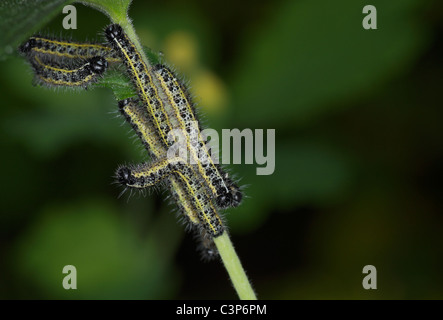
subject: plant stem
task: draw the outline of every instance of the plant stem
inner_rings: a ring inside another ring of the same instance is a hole
[[[257,300],[256,296],[247,277],[236,252],[233,246],[229,236],[226,230],[222,235],[213,239],[216,245],[222,260],[227,271],[230,277],[234,287],[238,294],[241,300]]]

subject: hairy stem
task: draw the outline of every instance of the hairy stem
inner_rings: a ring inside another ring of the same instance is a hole
[[[238,294],[240,299],[245,300],[255,300],[257,299],[236,252],[233,246],[229,236],[226,230],[222,235],[213,239],[216,245],[222,260],[227,271],[230,277],[234,287]]]

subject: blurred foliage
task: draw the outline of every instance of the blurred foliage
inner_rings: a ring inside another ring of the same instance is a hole
[[[230,165],[228,170],[242,180],[247,197],[241,206],[224,213],[235,245],[260,299],[380,299],[441,298],[443,292],[442,181],[443,140],[440,90],[443,84],[443,7],[439,1],[400,0],[371,2],[378,10],[378,30],[363,30],[362,25],[364,1],[344,0],[333,1],[315,0],[212,3],[203,1],[133,2],[129,12],[142,43],[155,52],[163,52],[161,59],[175,68],[191,86],[206,126],[220,130],[224,128],[276,129],[276,169],[272,176],[256,176],[256,165]],[[0,298],[141,298],[236,298],[221,263],[201,263],[193,237],[185,232],[161,192],[151,192],[149,196],[118,197],[121,189],[113,184],[113,172],[120,163],[138,162],[147,158],[139,143],[131,140],[130,128],[117,116],[115,99],[109,89],[97,88],[87,91],[49,90],[33,86],[31,69],[17,53],[0,63],[1,108],[0,113],[3,176],[0,227]],[[99,39],[108,19],[99,12],[76,3],[78,15],[78,31],[62,31],[62,11],[41,29],[43,34],[61,34],[78,39]],[[78,290],[65,291],[61,286],[63,265],[74,264],[78,270]],[[378,290],[366,291],[361,287],[364,265],[376,265],[378,273]],[[38,15],[31,18],[27,29],[43,25]],[[15,25],[10,34],[19,32],[24,40],[29,34]],[[0,45],[10,44],[10,35],[0,34]],[[125,80],[113,73],[106,79],[119,83]],[[0,21],[6,16],[2,6]]]
[[[21,40],[35,32],[57,14],[57,12],[60,12],[64,5],[68,4],[72,0],[29,0],[25,1],[21,0],[3,0],[0,4],[0,28],[2,36],[0,38],[0,61],[13,54],[15,50],[14,50]]]

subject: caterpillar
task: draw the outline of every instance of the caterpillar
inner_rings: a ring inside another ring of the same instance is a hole
[[[168,186],[182,213],[190,220],[193,225],[203,225],[207,232],[213,236],[221,235],[223,231],[223,226],[222,221],[215,208],[210,197],[204,188],[200,188],[201,183],[200,179],[195,173],[189,165],[181,163],[179,159],[170,160],[164,159],[157,163],[150,170],[148,164],[130,167],[124,166],[119,168],[116,175],[119,183],[126,187],[141,188],[156,184],[167,176],[169,181]],[[120,111],[125,118],[132,126],[155,161],[165,156],[166,151],[163,145],[159,143],[155,129],[143,110],[139,105],[138,99],[131,98],[122,100],[118,103]],[[151,184],[146,185],[146,172],[153,173],[156,179],[151,180]],[[175,174],[171,175],[172,170]]]
[[[39,81],[41,83],[48,86],[81,87],[85,88],[90,84],[96,81],[106,70],[108,66],[107,60],[100,56],[87,59],[81,66],[75,67],[71,67],[65,64],[54,63],[50,64],[45,62],[38,56],[34,56],[29,60],[34,70],[36,77]]]
[[[166,154],[166,150],[161,142],[150,120],[147,116],[145,110],[139,106],[139,98],[130,98],[119,101],[118,104],[120,112],[128,123],[130,123],[133,129],[137,134],[153,160],[157,159]],[[176,178],[172,176],[169,180],[168,187],[171,191],[172,195],[179,207],[179,211],[195,225],[199,224],[198,218],[192,205],[192,200],[188,197],[185,189],[183,189]]]
[[[80,43],[69,41],[47,38],[39,36],[32,36],[24,44],[19,47],[19,51],[26,56],[38,55],[51,57],[56,59],[60,58],[75,59],[86,59],[98,56],[104,57],[108,63],[120,62],[120,59],[116,53],[111,47],[97,43]]]
[[[181,184],[193,200],[193,205],[197,211],[199,220],[205,229],[212,237],[216,237],[220,235],[224,232],[224,228],[222,222],[213,205],[211,199],[196,179],[194,173],[182,159],[177,157],[172,159],[161,159],[155,162],[132,166],[121,166],[117,171],[116,176],[121,184],[131,188],[144,188],[152,186],[158,183],[172,174],[181,180]]]
[[[185,164],[183,164],[183,160],[177,156],[176,158],[170,159],[165,158],[149,165],[147,164],[131,168],[127,166],[123,166],[118,169],[116,174],[120,183],[121,184],[131,188],[138,188],[140,189],[150,187],[155,185],[173,173],[186,177],[186,181],[193,180],[189,178],[191,173]],[[190,185],[194,185],[194,181],[190,181]]]
[[[217,204],[220,208],[235,207],[239,205],[242,199],[242,194],[237,185],[222,171],[221,167],[213,162],[208,150],[200,134],[201,130],[190,95],[185,87],[172,72],[168,67],[159,64],[154,67],[154,73],[159,81],[161,86],[167,97],[182,128],[184,128],[188,135],[188,139],[195,137],[199,140],[194,143],[188,140],[188,145],[191,155],[197,163],[200,171],[209,185],[209,188],[216,197]]]
[[[119,101],[118,104],[119,110],[127,122],[130,123],[133,129],[136,133],[151,156],[151,158],[159,158],[166,154],[166,149],[163,144],[159,141],[160,137],[153,126],[152,119],[148,117],[147,113],[140,105],[140,100],[137,98],[130,98]]]
[[[172,129],[169,117],[165,110],[162,100],[159,96],[158,91],[153,81],[151,74],[135,46],[123,31],[120,25],[113,24],[106,28],[105,33],[108,41],[111,46],[117,53],[126,66],[131,79],[136,89],[139,98],[143,105],[147,107],[148,112],[161,139],[165,146],[169,147],[174,143],[168,138],[168,134]]]

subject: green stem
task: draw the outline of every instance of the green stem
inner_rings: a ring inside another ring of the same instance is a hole
[[[227,232],[224,232],[222,235],[213,239],[216,245],[222,260],[227,271],[230,277],[234,287],[238,294],[241,300],[255,300],[257,299],[255,294],[247,277]]]
[[[141,55],[144,61],[147,65],[151,65],[146,57],[146,56],[138,38],[136,34],[131,21],[128,15],[128,10],[132,0],[78,0],[85,5],[90,6],[106,14],[110,18],[112,22],[120,25],[131,40],[134,44]]]

